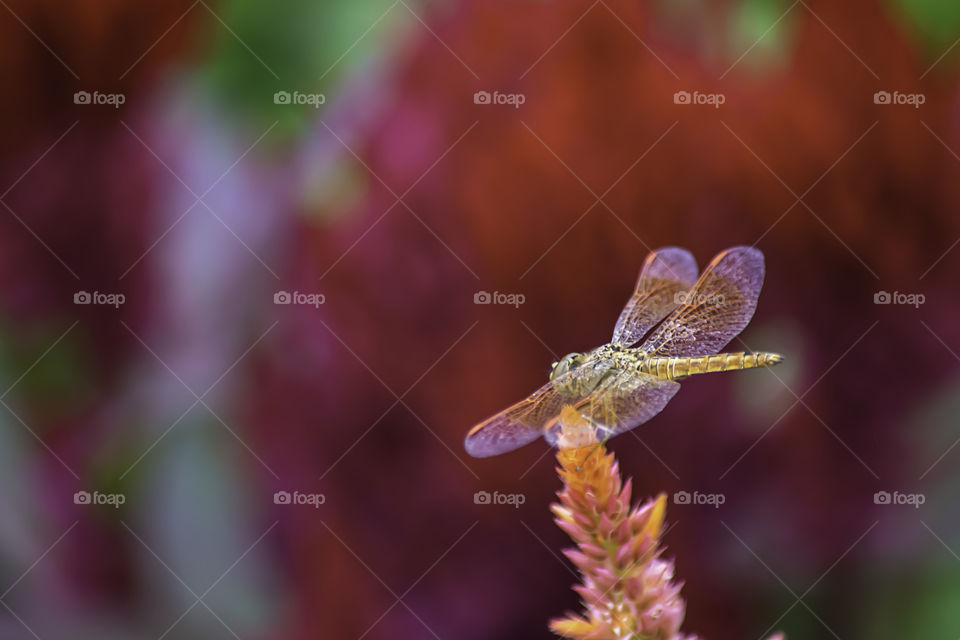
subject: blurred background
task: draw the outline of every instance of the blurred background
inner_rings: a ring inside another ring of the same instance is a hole
[[[772,349],[788,357],[778,369],[693,379],[656,420],[610,443],[638,497],[669,494],[667,545],[688,601],[686,629],[713,640],[763,638],[776,628],[794,638],[956,638],[960,589],[960,299],[960,179],[960,5],[930,0],[531,1],[237,0],[151,3],[2,0],[0,129],[0,637],[15,639],[548,638],[547,620],[577,607],[573,572],[559,551],[570,543],[547,511],[559,483],[543,441],[497,459],[471,460],[461,446],[467,428],[539,387],[556,356],[606,342],[649,248],[687,246],[703,264],[728,245],[755,244],[767,255],[766,283],[752,325],[730,349]],[[520,506],[475,503],[477,491],[523,495]],[[474,304],[479,293],[520,294],[517,304]],[[722,505],[698,504],[696,496],[720,495]]]

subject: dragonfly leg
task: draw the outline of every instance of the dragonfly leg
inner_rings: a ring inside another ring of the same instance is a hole
[[[603,445],[603,442],[600,442],[592,448],[590,452],[587,454],[576,468],[577,473],[581,470],[586,462],[593,454],[593,453]]]

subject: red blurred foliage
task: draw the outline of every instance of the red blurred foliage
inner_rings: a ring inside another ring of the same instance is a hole
[[[917,322],[918,314],[948,345],[960,344],[954,277],[960,254],[952,251],[928,271],[959,235],[957,160],[944,144],[957,149],[956,74],[949,56],[919,81],[928,65],[887,5],[865,0],[797,4],[785,21],[793,36],[788,64],[759,71],[715,52],[703,36],[711,22],[732,20],[724,3],[685,23],[652,2],[470,2],[432,9],[411,48],[392,63],[380,118],[344,137],[376,176],[363,202],[335,226],[292,228],[284,282],[328,295],[322,311],[296,309],[277,327],[270,349],[256,354],[247,418],[258,452],[282,473],[284,487],[315,487],[329,497],[323,510],[285,513],[279,530],[297,617],[276,636],[400,638],[428,636],[420,620],[444,638],[547,637],[546,621],[575,606],[567,586],[575,580],[549,552],[565,544],[546,508],[557,485],[541,443],[492,461],[467,460],[459,442],[469,426],[541,384],[553,352],[593,347],[608,335],[648,247],[678,243],[705,261],[725,246],[757,242],[768,258],[768,278],[754,325],[797,334],[798,394],[830,371],[804,400],[844,444],[801,406],[794,409],[722,481],[718,479],[773,421],[737,405],[732,377],[689,382],[687,390],[641,433],[648,447],[627,435],[612,443],[640,495],[687,488],[718,489],[733,497],[728,513],[749,524],[749,540],[792,552],[774,562],[776,569],[809,585],[864,529],[876,480],[845,445],[886,482],[916,474],[917,455],[899,425],[956,366],[951,355]],[[25,417],[71,464],[84,469],[103,432],[97,414],[141,351],[113,315],[71,305],[75,289],[107,290],[158,235],[147,208],[170,177],[120,123],[149,97],[153,80],[181,54],[194,21],[208,19],[198,7],[161,38],[192,4],[63,3],[10,1],[0,29],[5,48],[0,70],[8,96],[0,107],[6,211],[0,230],[0,299],[9,322],[46,332],[31,352],[39,355],[79,314],[84,321],[70,334],[84,352],[90,395],[56,400],[58,414],[42,414],[46,397]],[[691,628],[714,640],[759,635],[753,602],[778,605],[779,586],[760,568],[730,570],[740,549],[711,512],[671,509],[667,518],[683,520],[666,538],[686,584]],[[84,590],[126,599],[137,588],[122,550],[105,563],[85,546],[119,547],[120,540],[85,522],[71,557]],[[137,329],[157,302],[149,261],[122,280],[129,299],[119,317]],[[843,564],[820,590],[840,604],[820,611],[846,637],[844,610],[856,590],[856,564]],[[71,102],[78,89],[125,92],[130,98],[118,114],[83,109]],[[871,304],[875,290],[923,290],[929,302],[919,311]],[[524,492],[527,504],[515,511],[473,505],[477,489]],[[872,94],[879,89],[925,93],[923,111],[873,105]],[[728,100],[719,110],[673,105],[674,91],[723,91]],[[528,301],[520,309],[474,306],[474,291],[522,292]],[[525,93],[521,109],[472,104],[477,90]],[[904,353],[923,366],[905,372]],[[64,471],[51,458],[53,485]],[[879,317],[880,323],[842,357]]]
[[[442,637],[548,637],[542,621],[573,605],[564,593],[571,578],[519,521],[517,513],[477,508],[470,497],[479,487],[525,492],[528,504],[519,512],[553,550],[562,540],[551,532],[545,509],[555,482],[544,463],[527,473],[543,445],[490,461],[466,461],[459,441],[469,426],[541,384],[553,352],[593,347],[607,336],[649,247],[674,243],[690,248],[703,263],[723,247],[757,242],[767,256],[768,277],[755,324],[798,333],[802,352],[786,354],[800,364],[797,394],[831,371],[803,400],[831,429],[799,405],[721,483],[716,480],[772,422],[735,406],[732,379],[693,383],[642,434],[670,471],[629,435],[613,443],[640,493],[713,486],[736,497],[755,537],[793,551],[777,568],[811,582],[863,531],[878,478],[899,479],[916,467],[896,422],[931,393],[931,381],[957,369],[951,355],[916,322],[916,311],[873,306],[873,291],[922,288],[928,298],[922,316],[948,344],[960,344],[960,329],[943,321],[957,312],[953,278],[960,253],[950,253],[918,283],[918,279],[958,236],[958,162],[911,110],[874,105],[874,91],[924,92],[923,123],[956,148],[955,75],[949,60],[919,81],[927,65],[885,4],[861,1],[797,5],[788,20],[794,38],[787,65],[758,71],[743,63],[719,81],[733,59],[708,55],[694,40],[659,27],[670,19],[648,2],[577,3],[466,2],[431,12],[418,43],[393,72],[384,115],[351,146],[371,171],[375,188],[347,222],[303,236],[291,268],[301,283],[312,283],[344,254],[319,286],[329,295],[323,323],[302,323],[285,335],[284,346],[323,343],[324,357],[312,379],[289,380],[267,363],[254,422],[271,426],[282,411],[284,427],[262,435],[300,478],[322,473],[320,485],[332,498],[323,518],[398,596],[475,520],[481,522],[410,595],[411,607]],[[759,565],[732,584],[722,552],[743,553],[712,513],[683,513],[683,524],[668,536],[690,604],[689,628],[714,639],[756,636],[758,621],[743,619],[758,598],[772,603],[779,588]],[[344,546],[321,526],[318,517],[289,534],[298,553],[332,562],[291,561],[290,569],[304,586],[302,637],[346,637],[364,632],[394,600],[359,561],[343,560]],[[411,614],[398,605],[367,637],[426,636]],[[523,292],[528,301],[520,310],[473,306],[472,293],[478,289]],[[673,92],[693,89],[727,95],[720,110],[674,105]],[[526,95],[522,108],[473,105],[473,92],[496,90]],[[924,363],[924,376],[902,376],[904,352]],[[377,377],[398,393],[416,384],[399,406]],[[844,630],[843,612],[835,609],[824,615]],[[477,322],[433,370],[430,365]],[[404,204],[387,208],[416,181]],[[880,315],[880,325],[857,343]]]
[[[127,333],[111,313],[95,307],[75,307],[72,294],[78,290],[123,291],[128,303],[119,311],[123,320],[136,326],[146,310],[150,268],[131,269],[129,276],[121,277],[155,239],[150,203],[157,197],[159,163],[122,123],[151,94],[142,88],[181,50],[193,18],[184,14],[190,3],[182,2],[138,6],[102,0],[93,3],[69,4],[48,1],[7,3],[0,25],[0,39],[6,44],[0,67],[0,82],[9,89],[0,109],[0,133],[9,146],[0,159],[4,202],[0,254],[0,292],[5,316],[15,322],[47,326],[48,335],[37,342],[49,345],[69,324],[66,318],[89,318],[78,331],[94,389],[109,392],[110,382],[125,366],[125,350],[133,345]],[[117,109],[74,104],[74,93],[81,90],[125,94],[126,102]],[[183,15],[179,28],[160,36]],[[69,413],[77,407],[62,407]]]
[[[47,0],[9,0],[0,11],[0,37],[5,55],[0,56],[0,82],[5,89],[0,111],[0,135],[6,144],[0,160],[0,188],[5,209],[0,210],[0,291],[5,331],[25,354],[18,376],[63,335],[54,358],[67,351],[77,358],[70,389],[50,395],[28,390],[33,380],[25,379],[8,399],[35,435],[81,474],[95,473],[105,442],[117,437],[117,425],[105,417],[133,363],[143,352],[120,322],[138,328],[150,309],[151,271],[145,263],[121,277],[155,239],[152,203],[158,194],[158,162],[122,124],[138,106],[134,96],[148,97],[145,85],[180,52],[193,19],[188,16],[167,37],[157,40],[184,13],[190,2],[130,3],[102,0],[72,4]],[[73,550],[66,573],[82,602],[129,604],[135,592],[131,559],[122,549],[132,540],[120,530],[86,519],[63,545]],[[34,497],[57,523],[52,528],[66,530],[75,514],[59,508],[62,496],[72,496],[75,481],[53,455],[44,454],[45,476],[36,478],[41,488]],[[78,90],[125,93],[127,100],[120,110],[74,104],[73,94]],[[73,305],[76,291],[123,292],[128,300],[120,309]]]
[[[9,0],[0,23],[0,39],[4,44],[4,54],[0,63],[0,75],[5,87],[14,88],[0,107],[0,129],[8,143],[19,143],[52,124],[71,121],[81,114],[88,120],[98,118],[97,110],[79,110],[72,103],[72,93],[81,89],[132,94],[168,65],[173,57],[182,53],[192,23],[204,16],[186,10],[195,4],[184,0],[133,5],[115,0],[96,0],[80,3],[65,3],[52,0]],[[102,110],[99,116],[113,128],[118,124]]]

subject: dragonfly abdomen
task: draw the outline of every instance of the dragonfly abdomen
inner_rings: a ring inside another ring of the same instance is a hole
[[[698,374],[772,366],[782,361],[782,356],[776,353],[766,352],[747,353],[742,351],[733,353],[724,353],[707,356],[685,357],[648,357],[640,365],[639,372],[646,373],[671,380]]]

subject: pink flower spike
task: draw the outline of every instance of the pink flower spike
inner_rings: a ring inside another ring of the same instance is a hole
[[[680,594],[681,584],[674,581],[673,561],[661,559],[666,498],[663,494],[631,509],[630,500],[632,485],[630,480],[622,482],[614,456],[602,444],[580,449],[560,450],[557,454],[558,472],[564,485],[558,495],[562,505],[552,505],[556,523],[576,542],[577,548],[563,551],[580,570],[583,582],[574,588],[582,600],[582,615],[569,614],[564,618],[551,621],[550,628],[558,636],[575,640],[620,640],[624,638],[642,638],[646,640],[699,640],[694,636],[687,636],[680,631],[685,613],[685,603]],[[781,633],[767,640],[785,640]]]

